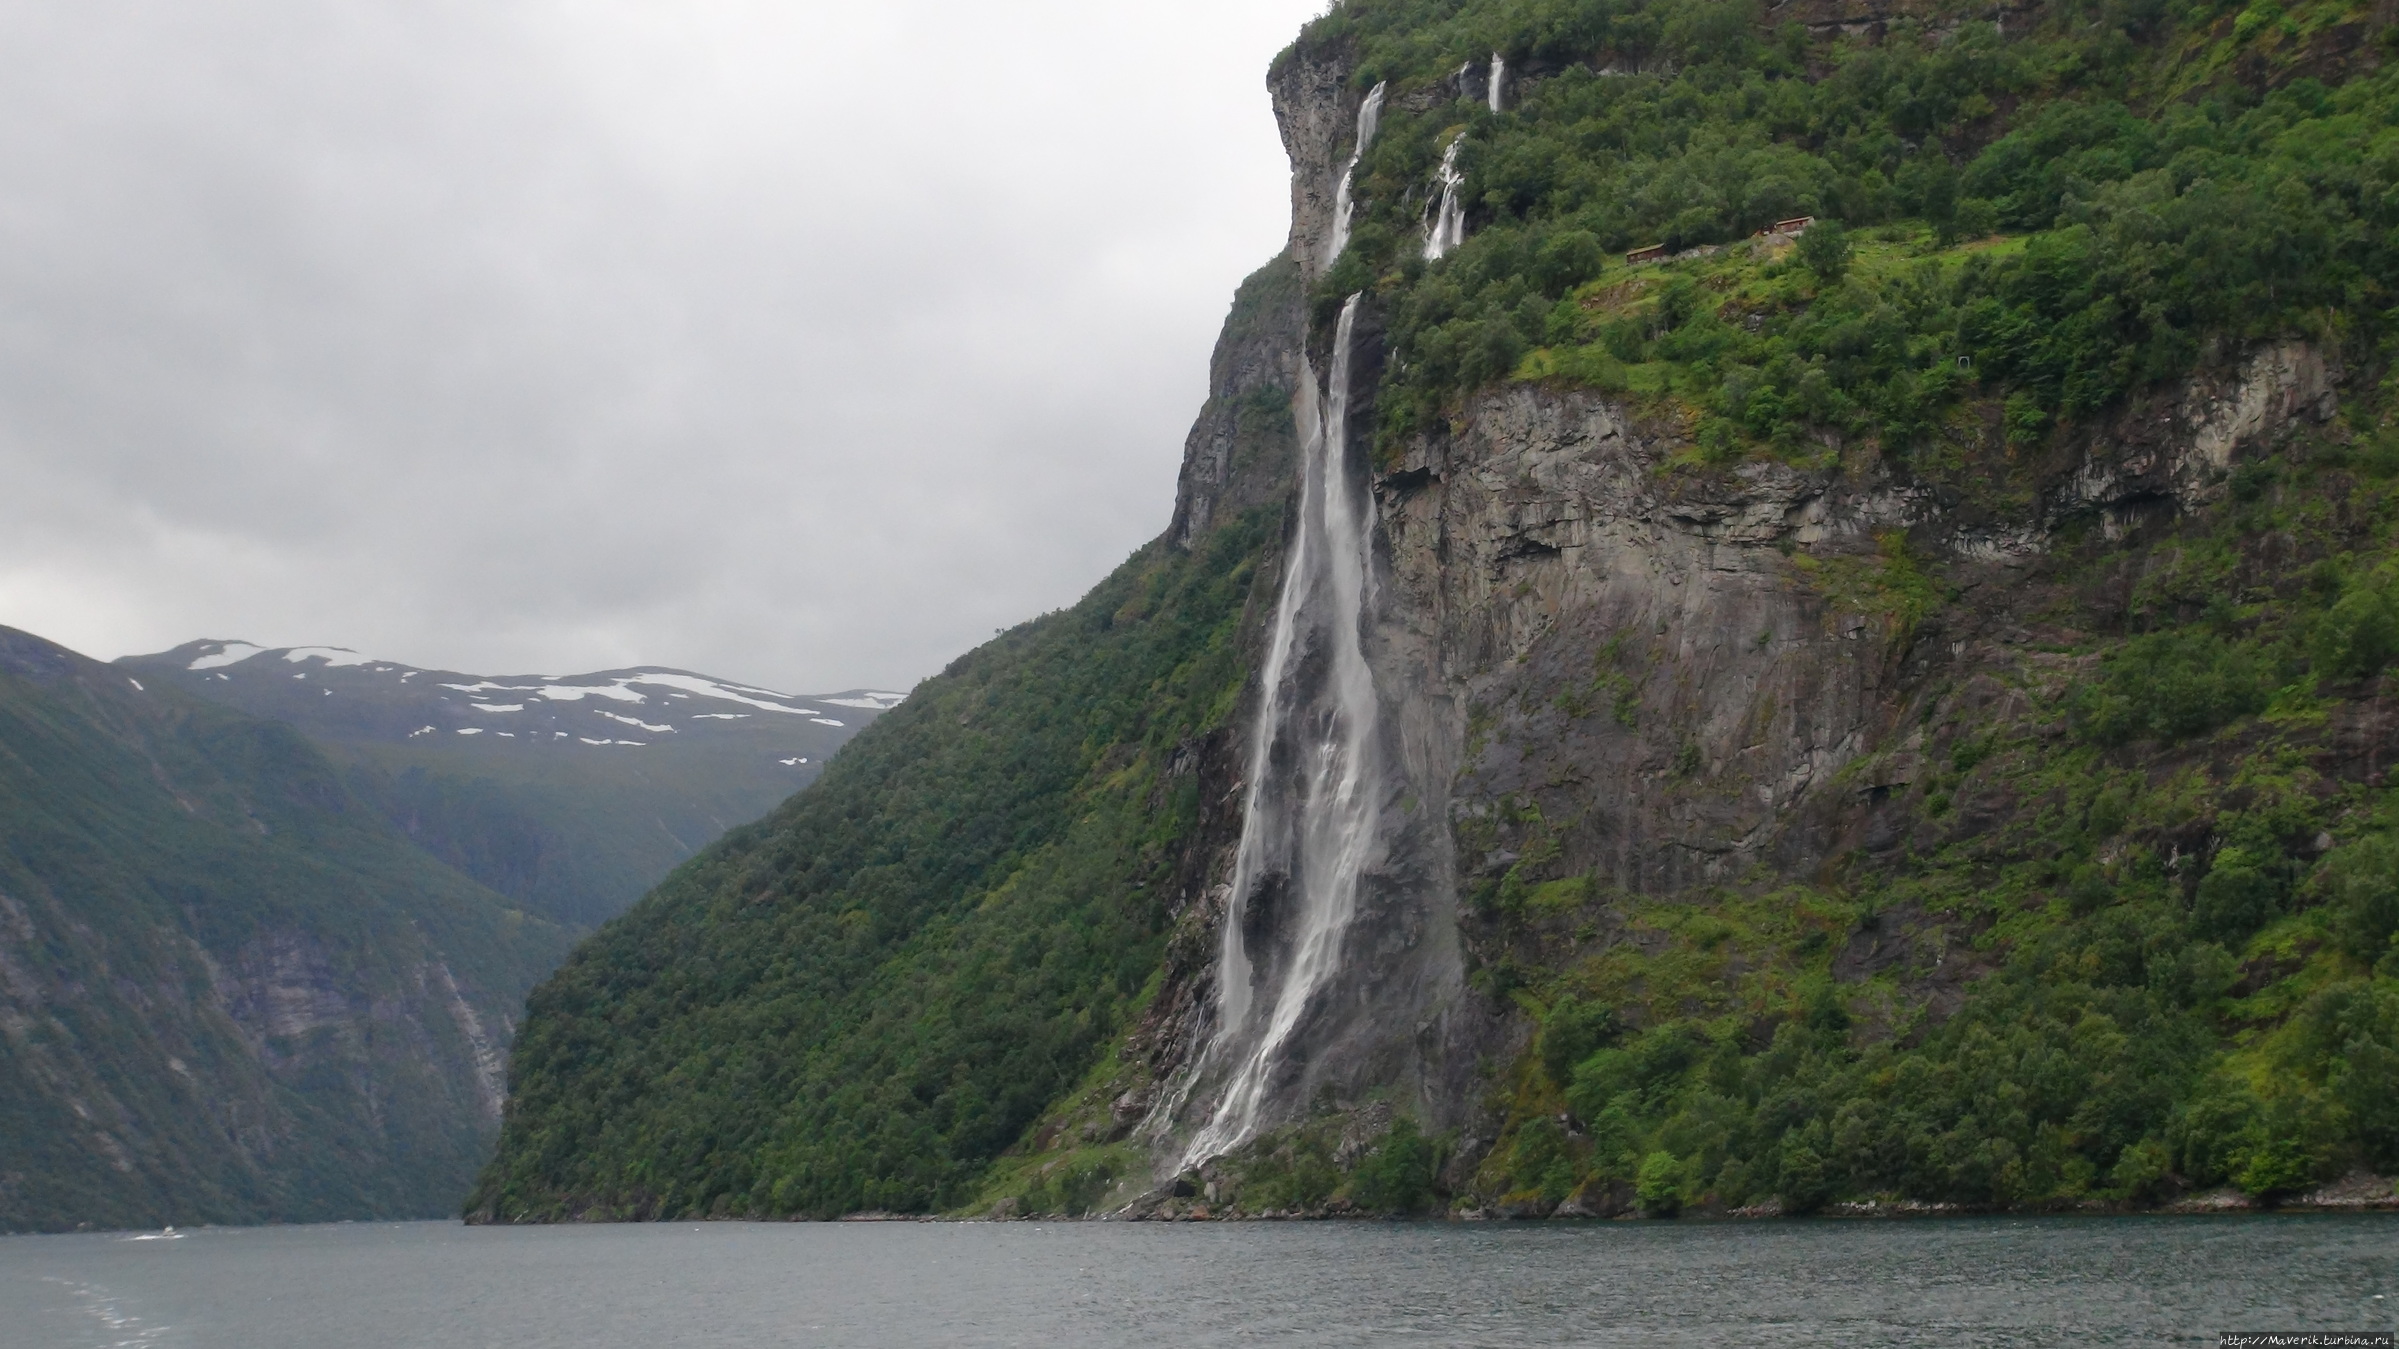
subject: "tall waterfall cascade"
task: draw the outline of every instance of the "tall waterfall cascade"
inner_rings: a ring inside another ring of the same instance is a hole
[[[1502,53],[1494,52],[1491,58],[1488,88],[1488,107],[1491,112],[1498,113],[1503,111],[1503,92],[1505,73],[1505,59]]]
[[[1465,137],[1462,132],[1446,146],[1436,179],[1441,188],[1437,210],[1426,232],[1423,255],[1426,260],[1437,260],[1464,242],[1463,202],[1459,196],[1464,177],[1457,168],[1457,159]]]
[[[1341,311],[1323,395],[1304,356],[1296,413],[1305,433],[1300,519],[1286,568],[1262,678],[1264,692],[1250,750],[1242,829],[1220,941],[1217,1028],[1195,1071],[1223,1075],[1224,1085],[1213,1112],[1186,1149],[1182,1165],[1192,1166],[1237,1147],[1256,1131],[1275,1075],[1307,1013],[1339,966],[1363,875],[1376,850],[1382,774],[1376,730],[1380,710],[1361,638],[1369,572],[1369,515],[1364,489],[1346,470],[1351,353],[1360,295],[1352,294]],[[1263,905],[1273,905],[1271,930],[1286,936],[1269,949],[1251,950],[1250,925]]]
[[[1353,181],[1355,171],[1372,141],[1378,127],[1386,90],[1386,83],[1378,83],[1366,96],[1360,107],[1353,151],[1342,172],[1337,186],[1332,226],[1323,263],[1328,268],[1339,259],[1349,240],[1354,210]]]

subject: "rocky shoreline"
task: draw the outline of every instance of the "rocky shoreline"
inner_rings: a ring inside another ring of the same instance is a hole
[[[2073,1205],[2029,1207],[1928,1202],[1909,1199],[1853,1201],[1829,1204],[1808,1217],[1851,1219],[1895,1219],[1994,1216],[2046,1217],[2059,1216],[2128,1217],[2283,1213],[2320,1214],[2399,1212],[2399,1180],[2357,1170],[2311,1191],[2268,1202],[2229,1188],[2187,1194],[2157,1205],[2132,1205],[2095,1200]],[[1006,1205],[969,1221],[1306,1221],[1367,1220],[1384,1217],[1339,1201],[1313,1209],[1246,1212],[1210,1203],[1202,1194],[1176,1196],[1168,1186],[1114,1210],[1075,1217],[1005,1212]],[[1627,1195],[1612,1203],[1607,1197],[1579,1195],[1555,1205],[1529,1200],[1458,1209],[1434,1216],[1456,1222],[1559,1221],[1637,1221],[1645,1218]],[[1674,1217],[1683,1220],[1765,1220],[1789,1217],[1777,1201],[1730,1208],[1703,1204],[1686,1207]],[[854,1215],[846,1220],[911,1220],[901,1215]]]

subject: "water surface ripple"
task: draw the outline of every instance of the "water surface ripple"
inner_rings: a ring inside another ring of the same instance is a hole
[[[202,1230],[168,1242],[108,1234],[0,1238],[0,1344],[10,1349],[371,1347],[657,1349],[664,1346],[1191,1345],[2002,1346],[2212,1344],[2219,1329],[2392,1329],[2399,1296],[2399,1219],[2313,1216],[2280,1218],[1508,1225],[1340,1223],[1244,1224],[701,1224],[499,1229],[420,1223]]]

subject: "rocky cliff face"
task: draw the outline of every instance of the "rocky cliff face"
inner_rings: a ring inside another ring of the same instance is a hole
[[[2214,362],[2182,387],[2148,395],[2106,423],[2028,455],[2010,450],[1995,421],[1957,433],[1962,457],[1995,469],[1978,482],[1833,453],[1816,469],[1771,462],[1705,466],[1684,423],[1587,389],[1510,383],[1478,395],[1451,425],[1376,458],[1362,429],[1343,453],[1373,498],[1375,571],[1365,639],[1384,713],[1385,810],[1377,857],[1347,941],[1348,970],[1313,1013],[1278,1082],[1278,1123],[1330,1107],[1372,1122],[1396,1106],[1460,1133],[1468,1162],[1495,1137],[1488,1076],[1534,1029],[1505,998],[1512,967],[1560,968],[1637,937],[1609,899],[1695,895],[1886,864],[1993,827],[2024,803],[1991,792],[1928,820],[1925,789],[1962,725],[2001,735],[2054,735],[2026,691],[2055,693],[2091,663],[2056,651],[2092,620],[2085,594],[2052,556],[2095,529],[2109,541],[2157,531],[2224,498],[2234,465],[2332,417],[2342,371],[2320,348],[2291,340]],[[1215,392],[1186,458],[1172,538],[1184,547],[1227,507],[1289,497],[1295,489],[1289,454],[1228,455],[1223,409],[1288,389],[1302,343],[1325,344],[1295,296],[1276,311],[1289,334],[1217,356]],[[1217,977],[1199,930],[1222,920],[1239,828],[1240,750],[1217,745],[1210,817],[1184,868],[1195,893],[1166,992],[1137,1041],[1157,1083],[1175,1082],[1209,1035]],[[1317,282],[1358,102],[1339,53],[1299,48],[1270,78],[1294,178],[1288,268],[1300,286]],[[1902,914],[1853,939],[1834,966],[1855,978],[1890,969],[1938,1008],[1989,965],[1973,951],[1976,926]],[[1372,313],[1362,323],[1352,427],[1369,429],[1381,355]],[[1170,1163],[1187,1132],[1157,1114],[1196,1107],[1171,1096],[1150,1105],[1159,1156]],[[1572,926],[1507,917],[1547,885]],[[1248,625],[1258,646],[1272,606],[1253,600]]]

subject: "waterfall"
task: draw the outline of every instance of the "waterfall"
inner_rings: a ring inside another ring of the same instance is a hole
[[[1339,257],[1349,240],[1353,213],[1352,181],[1355,170],[1376,133],[1387,84],[1379,82],[1367,95],[1360,106],[1353,152],[1343,170],[1337,186],[1332,230],[1325,256],[1325,265],[1328,269]]]
[[[1505,61],[1503,53],[1494,52],[1491,59],[1488,91],[1488,107],[1491,112],[1498,113],[1503,112],[1503,85],[1505,74]]]
[[[1464,138],[1462,132],[1446,147],[1437,178],[1441,186],[1438,211],[1426,235],[1423,256],[1428,260],[1437,260],[1462,243],[1464,237],[1463,206],[1458,194],[1463,180],[1456,163]]]
[[[1230,1067],[1216,1109],[1186,1150],[1182,1165],[1194,1165],[1236,1147],[1256,1131],[1273,1074],[1303,1017],[1340,962],[1345,932],[1356,908],[1360,879],[1375,847],[1382,775],[1376,736],[1378,702],[1360,640],[1370,561],[1366,495],[1346,470],[1351,348],[1360,295],[1351,295],[1340,314],[1325,392],[1318,399],[1313,368],[1304,359],[1296,417],[1306,432],[1299,525],[1289,553],[1262,679],[1263,695],[1251,746],[1241,834],[1221,936],[1217,1027],[1198,1067]],[[1288,947],[1250,952],[1245,927],[1254,903],[1288,906],[1273,926],[1288,935]]]

